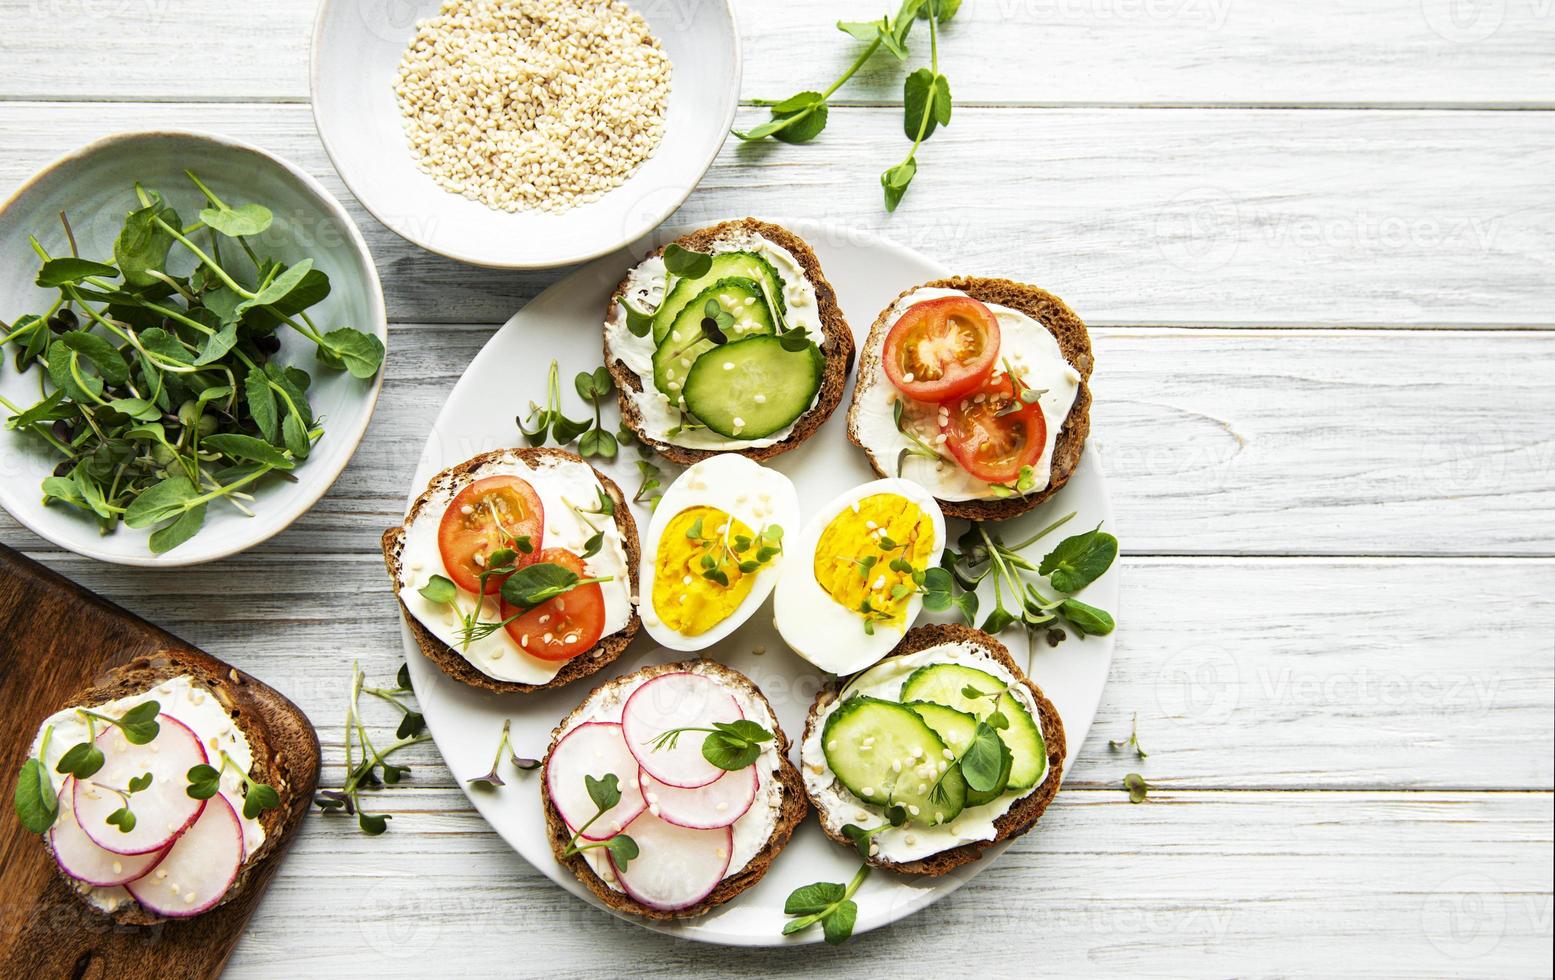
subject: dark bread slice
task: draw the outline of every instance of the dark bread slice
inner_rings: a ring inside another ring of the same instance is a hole
[[[757,883],[766,873],[775,858],[787,844],[793,832],[810,810],[799,771],[788,758],[790,740],[776,723],[777,714],[757,686],[743,674],[713,661],[704,659],[649,666],[607,682],[596,690],[554,728],[540,782],[550,844],[557,861],[567,867],[610,909],[660,921],[699,916],[727,902]],[[666,911],[646,907],[625,894],[611,889],[580,855],[564,856],[571,834],[548,794],[548,769],[552,750],[573,720],[593,698],[612,688],[634,686],[660,674],[688,671],[695,667],[726,684],[745,691],[773,716],[776,747],[781,762],[780,777],[783,795],[776,825],[766,843],[741,872],[723,880],[703,901],[682,910]]]
[[[153,692],[157,685],[186,674],[210,692],[249,741],[255,760],[249,776],[276,789],[281,805],[262,812],[258,819],[265,832],[265,841],[242,868],[224,898],[204,916],[242,893],[259,869],[288,846],[292,832],[311,805],[321,764],[318,736],[302,711],[287,698],[212,657],[191,651],[167,651],[138,657],[110,671],[94,686],[81,691],[68,706],[93,707],[125,697]],[[123,925],[148,926],[168,921],[132,901],[107,914]],[[77,883],[56,866],[55,870],[75,892]],[[54,857],[47,835],[43,844]]]
[[[885,468],[894,461],[880,461],[856,436],[859,381],[872,376],[879,364],[889,315],[899,301],[920,287],[957,289],[982,302],[1004,306],[1023,312],[1042,323],[1055,336],[1064,357],[1082,376],[1074,402],[1055,443],[1048,487],[1022,496],[984,500],[938,501],[946,516],[976,521],[999,521],[1014,518],[1029,511],[1058,492],[1077,470],[1090,428],[1089,409],[1093,400],[1088,383],[1095,363],[1086,325],[1061,299],[1037,287],[1003,279],[975,277],[954,277],[928,282],[903,292],[878,315],[866,339],[848,417],[848,439],[864,450],[873,469],[882,477],[896,475]]]
[[[589,467],[614,502],[614,519],[626,552],[631,596],[634,601],[628,622],[619,632],[603,637],[594,648],[567,661],[549,682],[534,684],[500,680],[486,675],[429,630],[399,601],[403,618],[425,656],[450,677],[469,685],[501,693],[528,693],[556,688],[592,674],[618,658],[630,644],[641,624],[636,604],[640,550],[637,528],[625,495],[610,478]],[[512,448],[485,453],[437,474],[410,508],[404,525],[386,530],[381,538],[384,558],[397,600],[400,592],[401,555],[406,525],[440,490],[462,483],[467,476],[486,462],[510,455],[532,464],[540,458],[556,458],[585,463],[581,456],[562,450],[549,448]]]
[[[826,362],[816,403],[796,421],[788,437],[767,447],[736,450],[740,454],[757,461],[773,458],[802,444],[830,417],[840,403],[855,356],[854,336],[838,305],[834,289],[824,275],[815,254],[804,240],[781,226],[750,218],[723,222],[676,239],[675,243],[691,250],[704,250],[724,234],[735,231],[754,232],[792,253],[815,288],[824,339],[822,349]],[[678,464],[689,465],[721,452],[676,446],[649,438],[642,428],[643,419],[626,392],[642,392],[643,380],[612,353],[607,343],[604,360],[617,387],[623,424],[655,451]],[[630,270],[614,290],[605,318],[608,323],[615,315],[617,304],[627,288]],[[644,259],[663,254],[663,246]]]
[[[988,634],[960,624],[931,624],[912,628],[886,658],[913,654],[939,645],[966,642],[982,647],[1029,691],[1038,709],[1041,729],[1048,755],[1048,770],[1042,783],[994,822],[998,834],[991,840],[970,842],[916,861],[901,863],[871,857],[868,864],[907,874],[939,876],[978,859],[983,851],[997,843],[1015,838],[1031,830],[1057,792],[1062,778],[1066,746],[1063,724],[1053,704],[1015,663],[1002,643]],[[839,680],[820,692],[808,715],[804,736],[807,741],[825,708],[835,701],[845,684]],[[852,849],[855,844],[840,834],[832,833],[821,819],[822,830],[833,840]],[[820,812],[821,804],[812,798],[811,802]]]

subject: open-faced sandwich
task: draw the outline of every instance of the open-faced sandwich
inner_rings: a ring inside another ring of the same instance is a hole
[[[790,555],[779,579],[774,600],[774,621],[786,644],[803,659],[832,674],[847,675],[873,665],[895,647],[920,614],[928,571],[939,566],[946,539],[945,520],[935,499],[919,484],[899,479],[882,479],[848,490],[816,513],[788,548]]]
[[[638,438],[675,462],[691,463],[717,452],[737,452],[759,461],[792,449],[813,434],[838,406],[854,356],[853,337],[813,251],[802,239],[780,226],[747,218],[706,228],[672,242],[631,270],[616,288],[604,322],[605,362],[618,388],[623,422]]]
[[[692,465],[673,482],[659,500],[643,541],[640,580],[642,589],[641,618],[650,637],[667,648],[685,652],[701,650],[727,637],[761,607],[777,582],[782,565],[784,532],[798,530],[799,508],[795,487],[786,476],[736,454],[721,454]]]
[[[298,809],[307,807],[317,778],[319,749],[315,734],[295,705],[205,656],[172,652],[133,659],[44,721],[39,728],[18,784],[17,811],[24,825],[40,834],[60,873],[89,906],[125,925],[144,925],[206,913],[240,894],[262,864],[280,852]]]
[[[1022,514],[1057,492],[1077,469],[1089,430],[1091,347],[1085,324],[1058,298],[1038,288],[1001,279],[961,277],[930,282],[904,292],[874,323],[865,347],[848,417],[849,439],[864,449],[878,474],[904,477],[930,489],[948,516],[979,520],[1003,520]]]
[[[487,453],[438,474],[411,507],[403,525],[386,531],[382,539],[386,564],[407,623],[424,654],[450,676],[465,683],[500,692],[527,692],[556,687],[591,674],[617,658],[637,632],[639,621],[635,605],[638,544],[635,524],[620,488],[576,455],[556,449],[506,449]]]
[[[761,879],[808,810],[799,773],[787,759],[789,743],[765,697],[746,676],[707,659],[646,667],[601,685],[555,728],[544,766],[541,792],[554,856],[610,908],[660,920],[700,915],[732,899]]]
[[[810,711],[800,751],[805,788],[828,837],[855,847],[863,836],[870,864],[910,874],[940,875],[978,858],[987,847],[1030,831],[1058,790],[1066,748],[1062,723],[1052,703],[1018,668],[1003,645],[987,634],[959,625],[931,625],[912,629],[888,658],[842,685],[823,690]]]

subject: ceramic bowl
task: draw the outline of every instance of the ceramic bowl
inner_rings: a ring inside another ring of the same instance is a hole
[[[680,206],[708,169],[728,136],[735,114],[741,80],[740,46],[735,21],[727,0],[638,0],[632,5],[645,18],[674,65],[663,143],[629,179],[596,201],[559,213],[497,210],[444,189],[416,166],[407,142],[393,85],[401,57],[416,33],[418,22],[438,12],[438,0],[324,0],[319,9],[312,40],[311,89],[315,122],[328,154],[350,190],[377,219],[406,239],[429,250],[467,263],[496,268],[550,268],[601,256],[652,231]]]
[[[259,237],[258,252],[290,264],[309,256],[331,278],[332,292],[309,313],[323,329],[349,325],[387,340],[385,303],[374,263],[361,234],[338,201],[306,172],[256,147],[213,134],[157,131],[119,134],[100,139],[50,164],[15,191],[0,209],[0,322],[13,323],[24,313],[44,313],[58,293],[33,284],[40,262],[28,242],[33,235],[51,255],[67,255],[69,246],[58,214],[66,211],[82,257],[108,259],[125,215],[137,205],[133,183],[160,191],[188,223],[204,202],[183,171],[191,170],[229,203],[260,202],[274,211],[274,225]],[[88,557],[121,564],[164,567],[204,563],[248,549],[282,531],[320,499],[343,470],[363,436],[378,397],[383,372],[368,382],[317,364],[313,345],[283,326],[280,361],[307,369],[314,379],[308,393],[315,415],[324,418],[324,433],[310,457],[293,470],[297,482],[265,481],[257,486],[252,518],[219,501],[210,506],[205,526],[192,539],[161,555],[151,553],[145,531],[120,528],[100,535],[96,520],[60,502],[44,506],[39,484],[61,460],[57,452],[33,434],[0,429],[0,504],[25,526],[58,546]],[[0,394],[21,407],[38,400],[40,368],[18,373],[9,344],[0,374]]]

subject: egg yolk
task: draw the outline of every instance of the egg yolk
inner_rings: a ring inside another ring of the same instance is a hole
[[[903,558],[914,568],[922,571],[935,543],[932,519],[915,504],[896,494],[875,494],[846,507],[829,522],[818,541],[814,556],[814,573],[819,586],[838,603],[878,623],[901,625],[909,602],[917,588],[909,571],[890,568],[892,561]]]
[[[751,591],[757,573],[741,573],[738,560],[729,549],[736,536],[754,536],[747,525],[718,508],[697,505],[680,512],[665,526],[655,557],[655,573],[652,598],[654,611],[664,624],[684,636],[698,636],[728,618]],[[727,579],[727,585],[706,575],[711,570],[719,572]]]

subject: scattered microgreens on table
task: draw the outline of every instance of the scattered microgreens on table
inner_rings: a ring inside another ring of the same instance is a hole
[[[727,771],[739,771],[755,763],[762,750],[762,744],[773,740],[773,734],[758,723],[745,718],[731,722],[715,722],[709,727],[686,727],[671,729],[648,741],[653,752],[675,748],[681,735],[686,732],[707,732],[701,747],[703,758],[715,767]]]
[[[946,548],[941,563],[963,591],[958,597],[937,591],[925,595],[925,608],[940,612],[954,605],[968,625],[976,625],[977,603],[975,590],[984,579],[991,579],[995,607],[986,615],[978,628],[995,635],[1016,624],[1024,627],[1033,643],[1038,631],[1047,632],[1050,645],[1063,637],[1053,635],[1061,622],[1081,635],[1108,635],[1116,627],[1112,615],[1073,597],[1107,571],[1118,554],[1118,539],[1098,528],[1064,539],[1036,565],[1020,553],[1074,517],[1072,512],[1015,545],[1005,545],[997,531],[991,531],[988,524],[973,523],[957,542],[959,549]],[[1066,594],[1050,598],[1022,573],[1045,576],[1053,589]],[[1007,597],[1014,605],[1013,610],[1005,605]]]
[[[575,376],[574,387],[579,396],[593,408],[593,419],[573,420],[562,411],[559,378],[559,364],[553,359],[548,376],[546,402],[542,405],[531,402],[528,416],[520,416],[515,421],[526,442],[533,447],[545,446],[549,440],[562,447],[576,442],[579,455],[588,458],[596,457],[611,460],[617,456],[619,443],[636,441],[624,427],[613,433],[603,426],[602,409],[616,389],[608,371],[602,366],[589,372],[581,372]]]
[[[618,871],[625,871],[630,861],[638,857],[640,852],[637,843],[624,833],[619,833],[605,840],[579,844],[580,839],[592,824],[620,802],[621,796],[618,777],[611,772],[597,778],[585,774],[584,779],[588,795],[597,808],[596,813],[573,834],[562,854],[563,858],[575,856],[586,850],[604,847],[608,850],[614,865]]]
[[[1134,750],[1138,759],[1147,759],[1147,754],[1140,745],[1137,734],[1137,711],[1132,718],[1130,735],[1127,740],[1109,740],[1109,748],[1114,751],[1130,748]]]
[[[399,670],[394,689],[365,687],[365,677],[357,662],[353,661],[350,693],[345,724],[345,781],[340,789],[320,791],[314,800],[323,812],[341,811],[356,816],[361,830],[371,836],[385,833],[390,814],[369,814],[362,806],[360,794],[363,789],[397,784],[411,773],[408,766],[396,766],[387,761],[391,756],[408,747],[428,740],[423,715],[405,702],[405,698],[412,695],[408,669],[404,664]],[[367,693],[397,708],[402,713],[394,741],[380,750],[375,746],[361,717],[359,696]]]
[[[499,549],[491,553],[478,580],[484,593],[487,578],[492,575],[507,575],[500,588],[500,597],[516,610],[512,615],[494,621],[480,618],[486,603],[472,599],[467,610],[454,582],[441,575],[434,574],[418,592],[431,603],[448,607],[460,620],[459,633],[462,648],[494,634],[536,607],[581,586],[612,581],[614,576],[583,577],[570,569],[552,562],[535,562],[520,568],[515,567],[517,552],[512,549]],[[589,542],[592,549],[584,557],[597,552],[603,537],[597,533]],[[610,501],[607,496],[601,495],[602,501]]]
[[[41,485],[45,502],[57,502],[94,516],[104,534],[117,528],[152,529],[148,547],[159,555],[189,540],[204,526],[208,505],[221,499],[249,517],[257,483],[269,475],[284,477],[307,457],[325,430],[308,403],[309,373],[273,360],[281,348],[279,329],[283,324],[313,343],[320,364],[367,381],[378,373],[385,351],[378,337],[350,327],[323,331],[307,312],[330,295],[330,278],[307,257],[290,265],[259,255],[250,239],[272,228],[273,214],[260,204],[228,205],[191,172],[187,175],[208,203],[187,226],[159,192],[134,185],[138,208],[127,215],[114,243],[111,262],[82,258],[66,213],[59,215],[71,255],[53,256],[35,236],[28,239],[42,264],[34,282],[59,293],[47,311],[0,324],[0,346],[12,344],[18,371],[37,365],[41,399],[26,408],[0,396],[0,405],[10,412],[6,427],[41,439],[63,458]],[[236,263],[221,256],[234,242],[243,255]],[[196,268],[186,275],[171,271],[192,256]]]
[[[1139,773],[1129,773],[1123,779],[1123,787],[1128,793],[1130,803],[1135,804],[1142,803],[1147,799],[1148,791],[1151,787]]]
[[[526,772],[533,771],[541,767],[544,760],[520,757],[511,744],[511,720],[505,720],[502,727],[501,734],[491,769],[488,773],[468,780],[469,785],[490,789],[504,786],[505,782],[501,777],[499,771],[503,760],[506,756],[517,770]]]
[[[664,491],[663,472],[649,460],[641,459],[636,463],[641,479],[639,486],[632,498],[633,502],[645,503],[651,511],[655,511]]]
[[[896,16],[882,16],[878,21],[838,22],[838,29],[867,45],[855,60],[826,91],[803,91],[780,101],[756,100],[754,104],[768,108],[771,118],[745,131],[734,129],[733,134],[748,143],[770,138],[793,144],[811,142],[825,129],[829,118],[829,99],[883,48],[903,63],[908,59],[907,40],[915,20],[927,19],[930,36],[930,65],[909,73],[904,82],[904,134],[913,143],[904,159],[881,174],[881,182],[887,210],[894,212],[917,173],[916,152],[938,127],[950,125],[953,104],[947,77],[939,71],[939,28],[960,9],[961,0],[903,0]]]

